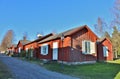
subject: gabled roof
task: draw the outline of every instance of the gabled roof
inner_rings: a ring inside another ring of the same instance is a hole
[[[42,37],[30,42],[26,44],[24,45],[26,45],[30,44],[34,42],[38,42],[48,37],[53,36],[53,33],[49,33],[51,34],[48,34]]]
[[[111,39],[109,39],[106,37],[98,40],[100,41],[98,42],[102,43],[106,40],[107,40],[112,44],[110,40]]]
[[[24,45],[30,42],[29,40],[20,40],[17,45],[16,47],[18,47],[18,46],[20,42],[23,46]]]
[[[92,32],[98,39],[97,35],[94,34],[90,29],[90,27],[89,29],[87,25],[82,25],[84,26],[80,26],[76,28],[71,29],[61,33],[51,36],[45,39],[40,41],[39,43],[41,43],[52,40],[59,38],[62,36],[63,33],[64,37],[71,35],[77,32],[78,31],[79,31],[85,28]]]
[[[30,42],[29,40],[20,40],[19,42],[23,45],[24,45]]]

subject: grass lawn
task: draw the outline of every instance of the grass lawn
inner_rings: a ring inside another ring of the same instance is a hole
[[[0,60],[0,79],[14,79],[12,76],[11,72],[9,70],[6,66],[7,65],[3,64]]]
[[[106,62],[103,62],[92,64],[74,65],[69,65],[71,66],[67,65],[63,65],[63,69],[62,66],[62,65],[56,62],[51,62],[43,64],[39,64],[43,62],[39,60],[27,60],[28,61],[32,63],[34,63],[42,66],[49,70],[58,72],[69,75],[73,76],[78,77],[81,79],[120,79],[120,59],[118,60]],[[23,58],[23,60],[26,60],[26,59]]]
[[[56,63],[50,63],[44,64],[44,67],[50,70],[58,72],[65,74],[66,74],[78,77],[82,79],[120,79],[120,72],[119,74],[120,70],[120,60],[116,60],[118,61],[114,61],[106,63],[101,63],[89,64],[79,65],[75,65],[67,66],[69,65],[64,65],[63,70],[60,64]]]

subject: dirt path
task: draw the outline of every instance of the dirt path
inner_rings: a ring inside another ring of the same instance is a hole
[[[5,63],[7,65],[14,75],[16,79],[80,79],[78,78],[72,77],[62,74],[50,71],[47,70],[35,64],[32,64],[28,62],[24,61],[14,58],[10,57],[0,54],[0,60],[2,60],[4,64]]]

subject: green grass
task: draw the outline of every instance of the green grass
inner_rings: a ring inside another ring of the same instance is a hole
[[[4,63],[3,64],[0,60],[0,79],[14,79],[11,73]]]
[[[118,60],[106,62],[101,62],[93,64],[89,64],[77,65],[69,65],[71,66],[67,65],[63,65],[63,69],[62,66],[62,65],[56,62],[52,62],[46,63],[41,65],[41,63],[44,63],[38,59],[39,60],[27,60],[28,61],[32,63],[34,63],[42,66],[49,70],[58,72],[69,75],[73,76],[78,77],[81,79],[120,79],[120,59]],[[27,59],[22,58],[24,59],[22,60],[26,60]]]
[[[65,74],[68,74],[69,75],[78,77],[82,79],[120,79],[120,72],[119,74],[120,70],[120,63],[117,63],[120,62],[120,60],[117,61],[119,62],[114,61],[114,64],[113,61],[109,63],[101,63],[89,64],[79,65],[75,65],[67,66],[69,65],[64,65],[64,68],[62,69],[61,65],[57,63],[49,63],[44,65],[44,67],[50,70],[58,72]]]

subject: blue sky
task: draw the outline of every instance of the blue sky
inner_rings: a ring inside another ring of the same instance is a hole
[[[15,40],[16,44],[18,40],[22,39],[24,33],[27,33],[29,41],[30,40],[32,40],[36,38],[36,34],[38,33],[47,34],[51,32],[56,32],[58,33],[69,29],[72,28],[83,25],[88,25],[93,31],[93,25],[96,24],[97,20],[98,16],[99,17],[103,18],[106,22],[110,22],[110,21],[112,18],[111,9],[114,3],[114,0],[74,0],[0,0],[0,42],[1,40],[7,31],[7,30],[11,29],[15,32],[15,36],[16,42]]]

